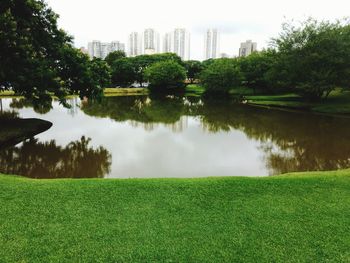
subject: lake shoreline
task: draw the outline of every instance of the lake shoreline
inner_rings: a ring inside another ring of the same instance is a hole
[[[123,262],[160,261],[231,262],[238,258],[242,261],[249,262],[256,260],[271,262],[294,262],[327,261],[341,262],[349,258],[349,237],[347,233],[350,202],[350,169],[337,171],[297,173],[264,178],[230,177],[191,179],[131,179],[127,180],[79,179],[36,180],[16,176],[0,175],[0,200],[2,204],[0,214],[2,220],[0,242],[3,248],[0,252],[0,256],[5,262],[22,261],[88,261]]]
[[[14,119],[0,119],[0,122],[2,126],[0,141],[0,147],[5,147],[17,144],[27,139],[35,136],[51,128],[53,124],[50,122],[45,120],[34,118],[30,118],[24,119],[16,118]]]

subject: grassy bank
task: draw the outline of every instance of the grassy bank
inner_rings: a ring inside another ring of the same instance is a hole
[[[37,119],[8,119],[0,117],[0,147],[20,142],[25,139],[31,137],[48,129],[52,126],[52,123],[43,120]]]
[[[114,96],[123,95],[121,96],[130,95],[147,95],[148,93],[148,89],[146,88],[105,88],[104,91],[104,95],[107,96]]]
[[[350,91],[341,92],[340,90],[335,90],[330,94],[328,99],[318,102],[309,102],[305,101],[299,96],[295,94],[272,95],[250,96],[246,96],[249,104],[254,105],[276,107],[296,109],[305,110],[323,113],[336,114],[350,114]]]
[[[350,262],[350,169],[346,171],[305,173],[265,178],[224,178],[125,180],[33,180],[17,177],[0,175],[0,257],[3,262]]]

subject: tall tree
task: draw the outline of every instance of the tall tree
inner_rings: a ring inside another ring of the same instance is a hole
[[[186,69],[187,75],[187,77],[191,83],[193,83],[195,79],[199,77],[199,75],[203,68],[201,62],[199,61],[194,60],[184,61],[184,65]]]
[[[212,62],[208,67],[203,70],[200,76],[201,81],[206,90],[206,94],[217,95],[227,95],[230,89],[241,85],[242,75],[240,70],[238,61],[234,59],[223,58],[221,59],[217,59]]]
[[[284,24],[282,34],[273,42],[279,52],[279,59],[284,62],[279,64],[288,72],[289,83],[291,87],[305,97],[312,99],[319,99],[323,97],[327,97],[331,91],[338,87],[345,88],[349,88],[350,78],[350,26],[348,21],[338,21],[334,23],[327,21],[319,22],[313,19],[309,19],[298,26],[291,23]]]
[[[126,53],[123,51],[119,50],[117,51],[116,51],[109,53],[105,59],[105,60],[110,67],[115,61],[116,61],[122,58],[125,58],[126,57]]]
[[[7,89],[11,88],[16,92],[25,96],[39,101],[50,100],[48,92],[52,92],[57,96],[63,100],[64,96],[68,92],[75,92],[81,95],[89,95],[96,92],[96,86],[94,81],[91,81],[91,76],[88,76],[89,70],[84,70],[88,68],[89,60],[72,46],[72,38],[63,31],[58,28],[57,23],[58,15],[49,8],[43,0],[3,0],[0,5],[0,89]]]

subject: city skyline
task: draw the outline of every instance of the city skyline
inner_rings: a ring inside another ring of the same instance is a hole
[[[126,44],[119,41],[112,41],[110,44],[99,40],[94,40],[88,43],[87,49],[83,46],[79,48],[84,52],[86,51],[92,57],[105,58],[110,52],[120,50],[124,51],[128,57],[132,57],[144,54],[153,55],[151,54],[166,53],[174,53],[181,57],[184,60],[193,60],[190,55],[191,51],[190,38],[190,32],[184,28],[176,28],[160,36],[156,29],[152,28],[145,28],[142,33],[136,32],[131,32],[128,37],[128,41]],[[232,53],[220,52],[220,33],[216,28],[211,28],[206,30],[203,36],[204,42],[202,48],[203,57],[196,59],[201,61],[213,58],[232,57],[237,57]],[[256,42],[252,42],[252,40],[247,40],[244,42],[240,42],[240,47],[238,51],[238,56],[246,56],[255,51],[258,51]]]
[[[216,28],[220,31],[221,39],[220,52],[237,56],[241,42],[250,38],[259,43],[259,49],[266,47],[271,38],[278,36],[283,22],[293,19],[297,21],[304,20],[311,16],[317,19],[327,19],[333,21],[337,18],[348,16],[348,10],[344,9],[345,0],[335,0],[331,3],[313,0],[303,1],[299,0],[291,1],[285,1],[267,0],[263,1],[251,0],[248,5],[243,1],[235,3],[228,0],[217,0],[214,4],[196,0],[188,1],[180,0],[170,8],[168,3],[159,0],[139,1],[141,0],[127,1],[99,0],[98,4],[88,1],[48,0],[48,4],[52,7],[54,11],[60,14],[59,25],[75,38],[75,47],[83,46],[94,39],[99,39],[105,42],[110,42],[116,39],[127,44],[130,32],[141,32],[145,27],[155,28],[162,35],[174,28],[186,28],[191,34],[191,59],[202,59],[203,33],[208,28]],[[77,19],[77,10],[84,10],[79,13],[79,19]],[[195,47],[200,47],[198,51]]]

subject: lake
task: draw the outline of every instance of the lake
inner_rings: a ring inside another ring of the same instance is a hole
[[[33,107],[23,99],[2,99],[3,110],[16,110],[21,118],[39,118],[50,121],[54,124],[49,130],[19,144],[0,150],[0,172],[36,178],[169,178],[174,177],[179,178],[221,176],[267,176],[289,172],[319,170],[331,170],[350,167],[350,118],[324,116],[316,114],[291,112],[260,108],[237,104],[229,100],[204,100],[198,97],[167,96],[163,97],[133,96],[121,96],[119,97],[106,97],[99,101],[81,101],[77,98],[67,100],[72,108],[66,109],[54,101],[52,109]]]

